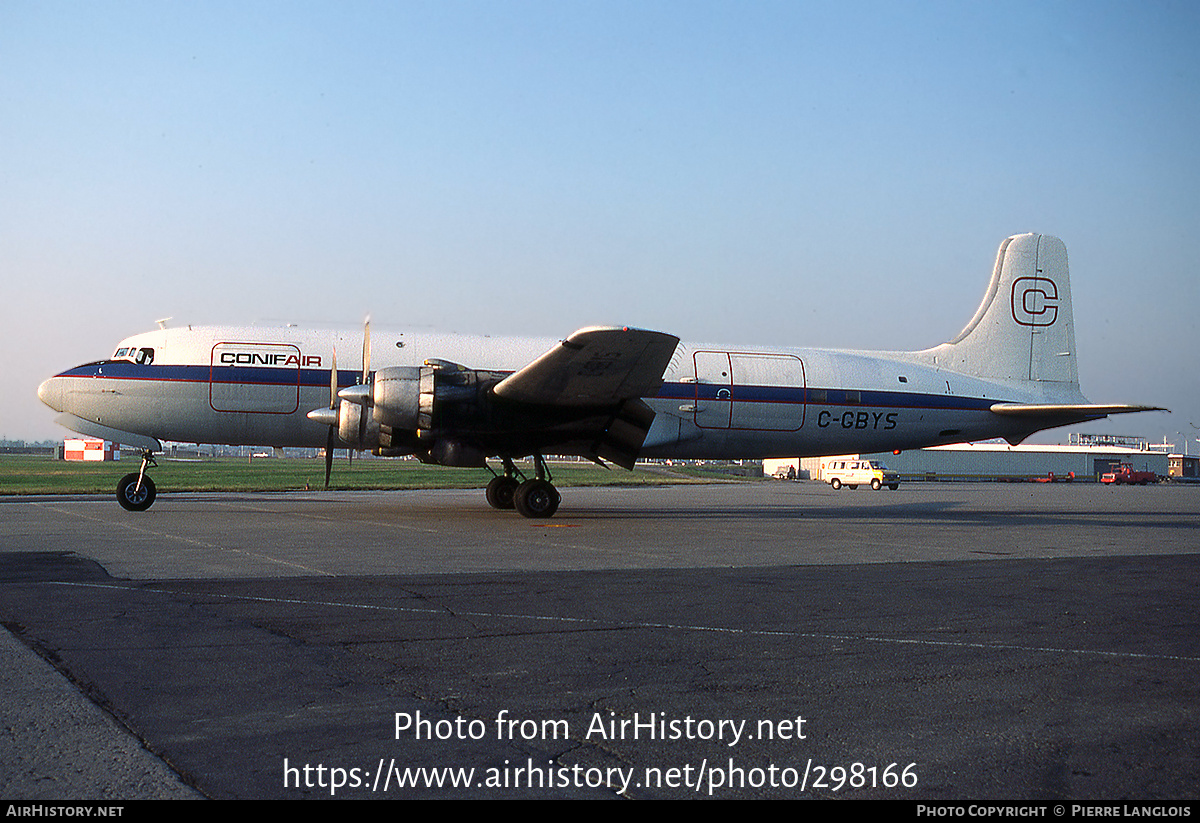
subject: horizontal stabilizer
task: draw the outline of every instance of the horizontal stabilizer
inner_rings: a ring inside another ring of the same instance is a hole
[[[997,403],[990,406],[990,411],[999,415],[1019,417],[1062,418],[1101,417],[1114,414],[1142,412],[1147,411],[1170,411],[1165,408],[1139,405],[1119,404],[1039,404]]]

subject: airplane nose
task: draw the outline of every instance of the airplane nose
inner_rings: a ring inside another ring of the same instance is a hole
[[[53,377],[43,382],[39,387],[38,392],[38,397],[42,402],[56,411],[63,411],[62,404],[62,380],[56,377]]]

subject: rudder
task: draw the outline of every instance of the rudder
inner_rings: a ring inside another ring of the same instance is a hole
[[[954,339],[927,352],[943,368],[979,377],[1027,381],[1078,384],[1072,304],[1065,244],[1057,237],[1035,234],[1025,234],[1007,238],[1000,246],[994,270],[982,303],[972,319]]]

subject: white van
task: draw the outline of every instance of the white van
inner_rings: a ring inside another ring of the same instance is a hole
[[[861,484],[869,484],[873,490],[878,490],[885,485],[893,491],[899,488],[899,475],[891,471],[880,461],[838,458],[827,462],[824,467],[822,477],[835,491],[844,485],[854,490]]]

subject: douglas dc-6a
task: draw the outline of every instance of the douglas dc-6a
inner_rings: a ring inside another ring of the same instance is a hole
[[[121,479],[117,500],[128,510],[147,509],[155,499],[155,486],[145,471],[163,440],[217,444],[325,447],[327,484],[334,448],[369,450],[381,455],[412,455],[429,464],[484,468],[492,457],[504,467],[487,486],[486,499],[496,509],[514,508],[526,517],[552,517],[561,501],[546,468],[545,455],[575,455],[631,469],[638,458],[752,459],[898,450],[1000,437],[1016,444],[1035,431],[1155,407],[1092,404],[1080,393],[1066,249],[1058,238],[1026,233],[1003,241],[983,301],[966,327],[949,342],[914,353],[692,345],[661,332],[619,327],[584,327],[562,340],[375,332],[373,353],[369,325],[363,329],[360,367],[338,370],[335,348],[358,347],[359,335],[291,327],[163,327],[122,341],[111,358],[70,369],[42,383],[38,394],[68,429],[144,449],[142,469]],[[513,461],[532,455],[535,476],[526,480]]]

